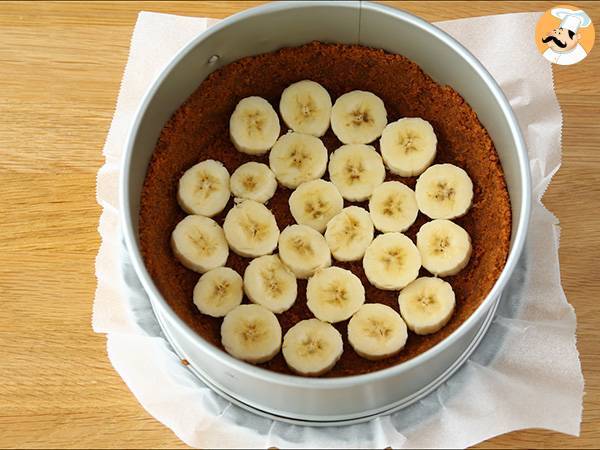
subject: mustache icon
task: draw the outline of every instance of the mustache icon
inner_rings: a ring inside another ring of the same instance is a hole
[[[557,46],[561,48],[564,48],[568,45],[557,38],[554,36],[547,36],[546,38],[542,38],[542,42],[545,43],[549,43],[547,42],[553,41]]]

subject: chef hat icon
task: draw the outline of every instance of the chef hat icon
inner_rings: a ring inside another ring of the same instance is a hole
[[[572,10],[568,8],[553,8],[550,13],[561,20],[560,28],[570,30],[575,33],[579,30],[580,27],[584,28],[589,26],[591,24],[591,20],[589,16],[582,10]]]

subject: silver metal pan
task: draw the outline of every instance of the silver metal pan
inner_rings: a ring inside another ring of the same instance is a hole
[[[166,335],[173,345],[190,363],[193,371],[217,391],[244,406],[272,417],[298,422],[331,424],[362,420],[405,406],[428,393],[460,366],[482,337],[493,315],[502,291],[515,267],[524,244],[530,212],[530,176],[526,150],[515,116],[498,85],[478,61],[464,47],[438,28],[406,12],[371,3],[370,2],[282,2],[251,9],[227,18],[196,38],[176,55],[160,74],[146,95],[138,111],[127,142],[120,186],[124,235],[134,268],[150,298],[155,312]],[[313,41],[362,44],[406,56],[416,63],[439,83],[449,85],[459,92],[475,111],[493,140],[503,167],[511,201],[513,222],[511,249],[506,265],[490,293],[475,312],[445,340],[419,356],[391,368],[367,374],[348,377],[315,379],[279,374],[234,359],[196,334],[173,312],[154,284],[143,263],[138,240],[138,220],[141,191],[147,167],[162,127],[172,114],[211,72],[226,64],[243,57],[273,51],[282,47],[299,45]]]

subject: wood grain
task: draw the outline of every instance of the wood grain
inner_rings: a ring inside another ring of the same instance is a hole
[[[170,431],[144,411],[109,364],[105,350],[105,338],[91,332],[90,319],[95,286],[94,261],[99,241],[96,231],[100,209],[95,200],[95,175],[102,162],[101,150],[113,113],[131,33],[139,10],[221,18],[261,2],[164,2],[0,2],[0,114],[3,124],[0,130],[0,337],[0,446],[8,448],[53,447],[102,448],[162,448],[185,447]],[[563,287],[578,316],[578,343],[586,381],[582,437],[575,438],[541,430],[520,431],[492,439],[480,447],[595,447],[600,446],[600,332],[597,323],[600,313],[600,285],[595,265],[600,259],[600,223],[598,216],[600,192],[600,89],[597,81],[600,70],[600,47],[578,66],[555,68],[556,87],[564,114],[563,163],[544,200],[561,221],[561,258]],[[554,4],[550,2],[388,2],[432,21],[501,13],[545,10]],[[600,23],[600,5],[586,2],[576,3]]]

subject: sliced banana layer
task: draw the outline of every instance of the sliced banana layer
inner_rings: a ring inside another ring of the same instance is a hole
[[[339,267],[328,267],[330,268],[320,269],[308,280],[306,294],[308,307],[315,316],[320,320],[332,323],[340,322],[349,318],[362,306],[365,301],[365,290],[359,278],[350,271]]]
[[[285,311],[293,305],[297,296],[297,283],[295,275],[285,266],[277,255],[266,255],[255,259],[248,265],[244,273],[244,290],[248,298],[254,303],[261,305],[275,313],[280,313]]]
[[[231,249],[237,254],[244,257],[256,257],[269,254],[276,248],[279,236],[279,229],[277,225],[276,220],[272,212],[262,204],[251,200],[245,200],[234,207],[228,212],[224,222],[223,229],[228,243]]]
[[[309,226],[322,233],[325,229],[328,222],[332,218],[342,210],[343,206],[343,199],[335,185],[329,182],[319,179],[301,184],[289,197],[289,201],[290,211],[297,223]]]
[[[287,365],[296,373],[307,376],[317,376],[323,374],[332,369],[343,353],[343,343],[341,335],[331,324],[323,322],[317,319],[307,319],[299,322],[287,331],[283,340],[282,352]]]
[[[404,118],[387,125],[382,134],[380,142],[380,149],[385,163],[390,171],[404,177],[409,177],[421,174],[434,161],[436,154],[437,138],[430,123],[420,118]]]
[[[363,267],[367,278],[371,284],[380,289],[387,290],[396,290],[404,287],[417,278],[419,270],[421,266],[421,258],[418,249],[408,237],[401,233],[393,232],[395,233],[388,233],[377,236],[366,250],[363,260]]]
[[[369,202],[369,211],[374,225],[379,231],[386,232],[402,232],[408,229],[416,220],[418,213],[418,208],[414,191],[404,184],[397,181],[389,181],[380,185],[374,190]]]
[[[177,199],[179,204],[183,210],[190,214],[196,214],[211,217],[221,212],[225,207],[229,201],[230,193],[229,185],[230,179],[229,173],[222,163],[214,160],[206,160],[193,166],[187,170],[179,180]]]
[[[387,113],[383,101],[374,94],[366,91],[355,90],[342,95],[336,101],[332,108],[331,115],[331,126],[334,133],[343,144],[367,144],[373,141],[379,137],[387,124]]]
[[[426,277],[421,277],[416,280],[404,288],[399,295],[399,302],[400,312],[409,329],[420,335],[432,334],[441,329],[450,319],[454,310],[455,304],[455,295],[450,284],[438,278]]]
[[[374,236],[374,227],[369,214],[365,209],[355,206],[351,206],[345,208],[328,222],[325,234],[325,239],[334,258],[339,261],[356,261],[361,259],[364,255],[366,249],[372,241]]]
[[[172,233],[171,239],[171,243],[174,254],[184,266],[196,272],[203,273],[218,267],[224,266],[227,260],[229,254],[229,250],[223,230],[214,220],[203,216],[195,215],[189,215],[179,222]]]
[[[462,216],[467,212],[471,205],[473,196],[473,184],[467,173],[463,169],[451,164],[438,164],[430,167],[418,178],[415,189],[417,203],[421,212],[433,219],[451,219]]]
[[[331,254],[324,237],[318,232],[309,226],[296,224],[287,227],[282,231],[279,240],[279,254],[282,260],[298,278],[305,279],[311,276],[319,269],[331,266]]]
[[[318,83],[308,80],[304,80],[292,84],[283,91],[280,102],[279,107],[282,118],[288,127],[297,132],[308,134],[319,137],[325,134],[329,126],[332,103],[330,96],[326,89]]]
[[[362,306],[351,318],[348,325],[348,339],[357,354],[367,359],[374,360],[384,359],[397,353],[404,347],[408,336],[406,324],[398,313],[387,305],[375,303],[370,303]]]
[[[252,96],[243,99],[238,103],[230,119],[230,137],[232,142],[238,151],[253,155],[260,155],[266,153],[273,145],[279,136],[280,132],[280,126],[279,119],[275,111],[268,101],[260,97]]]
[[[220,267],[211,270],[202,275],[193,290],[193,300],[199,311],[204,314],[214,317],[223,317],[230,311],[241,304],[243,296],[243,284],[242,277],[234,270],[227,267]]]
[[[417,247],[421,255],[422,263],[423,267],[433,274],[439,276],[448,276],[457,274],[460,271],[468,264],[472,251],[471,240],[469,234],[460,226],[446,219],[436,219],[424,224],[417,234]]]
[[[269,164],[278,181],[284,186],[293,189],[297,187],[302,183],[320,178],[325,173],[328,158],[327,149],[319,138],[306,134],[291,132],[280,137],[273,147],[269,155]]]
[[[230,188],[233,195],[240,199],[246,199],[253,200],[260,203],[265,203],[273,196],[277,188],[277,182],[274,174],[266,164],[254,162],[248,162],[238,167],[231,176],[230,181]]]
[[[363,201],[369,198],[375,188],[383,183],[385,176],[385,168],[380,155],[376,152],[374,147],[363,144],[342,145],[331,155],[328,169],[331,181],[339,190],[343,198],[350,201]]]
[[[280,351],[282,336],[281,327],[274,313],[260,305],[252,304],[245,304],[237,307],[226,315],[221,326],[221,335],[222,343],[226,351],[236,358],[255,364],[266,362],[274,357]]]

